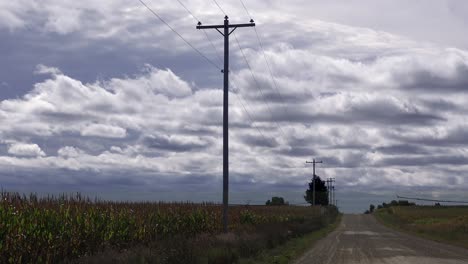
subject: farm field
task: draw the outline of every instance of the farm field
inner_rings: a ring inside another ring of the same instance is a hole
[[[337,214],[336,209],[330,208],[324,210],[319,208],[290,206],[231,206],[229,213],[230,234],[222,234],[222,207],[216,204],[166,203],[140,202],[142,203],[94,201],[79,195],[54,197],[22,196],[18,194],[2,192],[1,196],[0,209],[0,263],[51,263],[62,262],[131,263],[136,261],[142,263],[231,263],[242,257],[250,257],[265,248],[271,248],[286,242],[290,238],[320,229],[334,220]]]
[[[388,226],[417,235],[427,238],[468,248],[468,206],[391,206],[393,207],[384,208],[377,210],[374,214],[377,219]]]

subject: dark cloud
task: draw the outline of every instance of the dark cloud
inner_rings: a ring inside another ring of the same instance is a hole
[[[447,129],[447,133],[441,136],[437,135],[430,136],[426,135],[416,136],[405,136],[398,134],[393,133],[388,135],[391,137],[399,140],[428,146],[437,147],[448,147],[450,148],[460,146],[464,146],[468,145],[468,137],[465,135],[468,135],[468,128],[464,126],[458,126],[458,127]]]
[[[379,166],[425,166],[448,165],[468,165],[468,157],[462,156],[436,155],[431,156],[415,157],[403,157],[385,158],[381,161],[376,164]]]
[[[432,153],[425,148],[417,145],[405,144],[400,144],[396,145],[391,145],[378,147],[373,150],[388,155],[409,155],[420,154],[418,155],[426,154],[430,154]]]
[[[295,146],[297,147],[292,147],[278,151],[279,154],[288,156],[299,157],[311,157],[316,155],[317,153],[315,150],[310,147],[305,147]]]
[[[349,150],[370,150],[371,148],[371,146],[369,145],[357,142],[353,143],[345,144],[340,144],[334,145],[329,147],[329,149],[333,149],[340,150],[338,149]]]
[[[409,112],[402,112],[401,110],[386,106],[384,103],[379,102],[375,102],[368,105],[363,106],[359,106],[348,113],[347,113],[350,120],[356,122],[373,123],[377,123],[393,125],[412,125],[419,126],[432,125],[438,122],[446,121],[446,119],[435,114],[423,113],[419,111]]]
[[[241,142],[242,142],[249,146],[254,147],[261,147],[274,148],[278,146],[279,146],[279,144],[276,139],[259,136],[247,135],[243,135],[239,137]]]
[[[82,113],[73,113],[53,112],[41,112],[43,113],[39,113],[39,118],[46,122],[71,123],[73,123],[83,121],[87,121],[93,118],[93,117],[88,114]]]
[[[405,80],[402,86],[403,90],[407,88],[420,90],[426,92],[433,92],[446,93],[450,91],[453,92],[464,92],[468,91],[468,65],[464,64],[457,64],[454,71],[450,76],[437,75],[437,73],[433,71],[425,70],[419,70],[411,73],[407,76],[399,76],[399,78],[403,78]]]
[[[143,139],[143,144],[150,148],[151,148],[163,151],[185,152],[192,151],[199,151],[203,149],[208,148],[211,144],[211,143],[201,139],[197,138],[192,138],[187,140],[185,139],[179,139],[174,137],[168,136],[148,136]]]
[[[423,105],[432,111],[437,112],[457,112],[461,110],[462,110],[461,107],[456,104],[455,103],[448,100],[440,99],[435,99],[431,100],[423,100],[422,103]]]
[[[386,125],[394,126],[395,125],[418,126],[430,126],[440,122],[446,121],[446,119],[440,116],[434,114],[416,113],[388,112],[383,109],[379,109],[378,106],[375,108],[364,108],[351,110],[348,112],[340,114],[315,114],[304,111],[296,111],[288,114],[278,113],[274,118],[279,122],[292,122],[312,124],[354,124],[358,123],[362,124],[379,125],[387,126]],[[272,121],[271,117],[267,116],[262,117],[262,121]]]
[[[323,161],[323,166],[324,166],[328,168],[358,168],[366,164],[364,156],[366,154],[360,153],[351,153],[347,155],[346,156],[346,157],[342,159],[340,157],[328,156],[320,157],[319,159]]]

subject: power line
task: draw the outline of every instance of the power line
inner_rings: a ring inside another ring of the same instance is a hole
[[[262,51],[263,55],[265,61],[271,78],[274,86],[273,86],[276,92],[279,96],[281,101],[285,104],[285,101],[279,90],[276,80],[272,72],[270,64],[267,59],[266,53],[263,45],[261,41],[257,30],[255,28],[254,32],[255,31],[257,38],[259,44]],[[287,112],[287,108],[285,108],[286,113]]]
[[[254,127],[256,129],[266,142],[268,142],[269,141],[263,133],[258,127],[254,125],[254,121],[251,115],[247,109],[247,108],[243,102],[241,95],[238,93],[234,92],[235,96],[236,95],[239,102],[243,108],[251,122],[253,128]],[[240,90],[237,85],[233,82],[231,80],[231,83],[237,91],[241,91]]]
[[[242,0],[239,0],[241,3],[243,7],[250,19],[252,19],[252,17],[249,12],[244,3]]]
[[[200,21],[202,21],[196,17],[180,0],[177,0],[178,3],[192,16],[195,20]]]
[[[206,38],[210,43],[215,52],[215,56],[216,55],[218,59],[221,64],[223,63],[223,61],[216,46],[215,46],[213,42],[206,31],[207,30],[203,30],[204,34],[205,34]]]
[[[213,0],[213,1],[224,15],[227,16],[226,12],[223,10],[216,0]]]
[[[273,87],[275,91],[285,106],[286,104],[286,103],[279,89],[275,78],[272,72],[270,64],[268,61],[264,47],[264,46],[261,40],[258,32],[256,28],[254,28],[255,33],[261,50],[271,78],[272,79]],[[242,0],[239,0],[250,19],[253,21],[252,17],[250,13]],[[287,108],[284,108],[286,113],[289,113],[288,112]]]
[[[254,121],[251,114],[250,113],[244,103],[245,100],[242,100],[242,96],[238,93],[234,92],[238,100],[251,122],[252,126],[256,129],[263,139],[267,142],[269,141],[266,137],[258,127],[254,125]],[[207,30],[203,30],[207,39],[211,44],[215,51],[217,56],[222,64],[222,60],[220,56],[216,47],[209,37],[206,31]],[[182,7],[196,20],[200,22],[200,21],[183,3],[179,0],[177,0]],[[235,83],[231,81],[232,85],[234,86],[235,90],[240,91],[240,90],[236,84],[235,86]]]
[[[269,104],[268,103],[264,98],[265,96],[262,89],[258,82],[246,57],[238,39],[235,32],[233,32],[235,38],[238,46],[247,65],[257,87],[260,91],[262,95],[262,98],[268,109],[273,119],[274,115]],[[276,121],[274,121],[275,124],[278,129],[283,136],[286,137],[284,132]],[[217,6],[220,10],[223,13],[227,16],[223,9],[221,7],[217,2],[218,1],[214,0],[213,1]],[[252,23],[255,21],[251,20],[250,22]],[[252,122],[253,124],[253,119],[251,118],[250,118]],[[240,96],[236,93],[235,93],[238,97]],[[248,113],[249,117],[251,115],[246,111]],[[246,9],[247,13],[249,12]]]
[[[244,60],[251,74],[253,79],[256,84],[257,89],[259,90],[262,95],[262,98],[268,109],[273,119],[274,117],[274,115],[272,110],[269,104],[268,105],[268,101],[265,100],[265,93],[264,95],[263,90],[260,85],[257,79],[254,74],[249,62],[248,61],[245,55],[244,51],[241,46],[235,33],[235,32],[233,33],[237,44],[240,50]],[[284,132],[280,126],[275,120],[274,122],[281,133],[286,139],[286,137]]]
[[[145,6],[150,12],[162,22],[177,35],[188,45],[201,56],[208,62],[215,67],[220,70],[222,69],[211,60],[203,54],[200,50],[195,47],[179,33],[171,26],[159,15],[152,9],[142,0],[138,0],[141,4]]]
[[[209,42],[214,50],[217,57],[220,63],[221,64],[222,64],[222,60],[220,56],[216,47],[206,31],[207,30],[203,30],[203,32],[206,38]],[[201,21],[198,17],[194,15],[194,13],[189,10],[180,0],[177,0],[177,1],[190,15],[191,16],[199,23],[201,23]]]

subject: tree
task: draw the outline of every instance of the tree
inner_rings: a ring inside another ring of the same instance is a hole
[[[373,212],[375,208],[376,207],[372,204],[371,203],[369,210],[370,213],[374,213]]]
[[[287,202],[285,202],[283,197],[272,197],[271,202],[269,199],[266,203],[267,206],[271,205],[272,206],[287,205]]]
[[[315,180],[315,201],[316,205],[327,205],[329,204],[328,195],[328,190],[326,186],[324,181],[322,181],[320,177],[316,175]],[[310,181],[312,182],[308,183],[309,187],[306,191],[304,198],[307,202],[313,205],[313,180]]]

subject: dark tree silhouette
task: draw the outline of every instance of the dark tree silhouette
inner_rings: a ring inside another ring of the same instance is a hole
[[[320,177],[316,175],[315,180],[315,201],[316,205],[327,205],[329,204],[328,195],[328,190],[326,186],[324,181],[322,181]],[[313,201],[313,181],[311,180],[310,184],[309,182],[309,187],[306,191],[304,198],[306,201],[312,205]]]
[[[266,203],[266,205],[278,206],[281,205],[287,205],[288,203],[289,202],[285,202],[283,197],[272,197],[271,202],[269,199]]]

